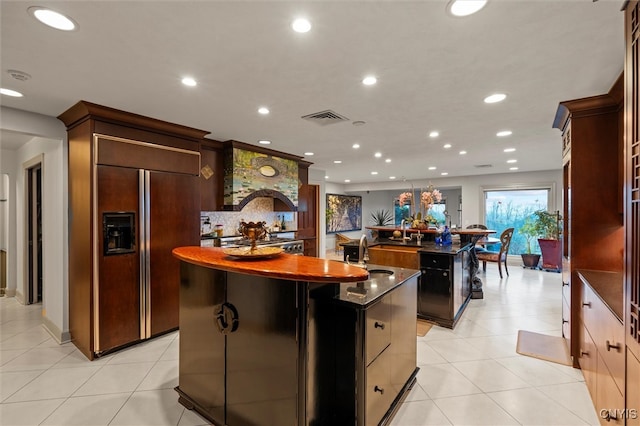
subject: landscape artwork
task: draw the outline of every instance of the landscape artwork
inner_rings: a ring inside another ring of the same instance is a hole
[[[224,197],[225,205],[237,206],[250,197],[264,191],[278,191],[288,198],[296,207],[298,203],[298,163],[292,160],[236,148],[227,151],[227,155],[224,182]]]
[[[362,196],[352,196],[337,194],[326,194],[326,234],[358,230],[362,229]]]

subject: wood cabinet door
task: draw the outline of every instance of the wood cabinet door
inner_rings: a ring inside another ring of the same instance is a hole
[[[98,274],[97,289],[93,299],[94,342],[94,352],[99,353],[140,339],[140,263],[139,251],[114,255],[105,255],[104,249],[105,245],[102,224],[104,214],[110,212],[134,212],[135,248],[139,247],[139,233],[137,227],[139,216],[138,170],[111,166],[97,166],[97,210],[95,218],[97,231],[94,246],[96,253]],[[70,264],[75,260],[70,258]]]
[[[149,282],[150,300],[150,335],[153,336],[178,327],[180,269],[178,260],[170,253],[174,248],[182,246],[200,246],[199,216],[200,195],[197,176],[173,173],[150,172],[149,193],[149,250],[150,272]]]
[[[214,211],[223,210],[223,182],[224,178],[223,167],[223,158],[222,151],[213,149],[206,146],[201,146],[201,166],[199,179],[201,195],[200,193],[201,207],[199,208],[203,211]]]

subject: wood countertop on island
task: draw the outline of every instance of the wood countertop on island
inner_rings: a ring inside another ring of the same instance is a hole
[[[224,254],[224,248],[210,247],[189,246],[175,248],[172,252],[175,257],[186,262],[210,268],[233,272],[277,278],[295,281],[322,282],[357,282],[367,280],[370,276],[365,269],[336,261],[305,256],[287,254],[283,253],[274,258],[258,259],[237,259]]]

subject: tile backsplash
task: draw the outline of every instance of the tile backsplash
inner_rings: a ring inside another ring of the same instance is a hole
[[[271,228],[277,222],[279,225],[284,217],[286,230],[297,230],[297,212],[279,212],[273,211],[274,202],[272,198],[260,197],[252,200],[240,211],[221,211],[201,212],[201,234],[202,232],[202,225],[208,216],[212,229],[218,224],[223,225],[223,236],[231,236],[238,235],[238,228],[241,221],[252,222],[265,221],[267,227]]]

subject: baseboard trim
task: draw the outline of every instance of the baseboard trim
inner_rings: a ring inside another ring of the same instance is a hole
[[[63,332],[51,321],[44,315],[42,318],[42,324],[45,329],[59,344],[67,343],[71,341],[71,337],[68,331]]]

